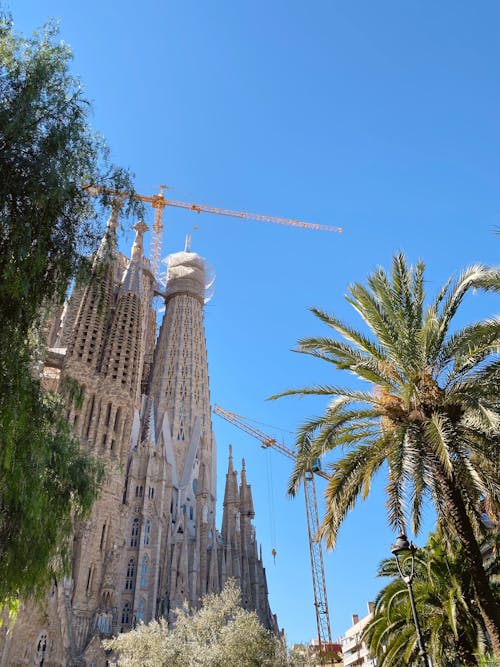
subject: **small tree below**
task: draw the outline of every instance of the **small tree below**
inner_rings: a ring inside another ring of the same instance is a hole
[[[230,580],[219,595],[209,594],[202,599],[200,609],[191,613],[187,606],[176,611],[175,628],[169,628],[166,620],[153,621],[147,625],[141,623],[136,629],[104,642],[106,648],[116,651],[120,667],[160,667],[164,665],[171,667],[226,667],[231,664],[240,667],[280,667],[288,665],[284,641],[263,627],[255,613],[244,610],[240,605],[240,592],[234,581]]]

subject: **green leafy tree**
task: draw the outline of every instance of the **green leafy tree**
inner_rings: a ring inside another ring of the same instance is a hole
[[[103,472],[95,461],[81,453],[64,417],[65,407],[60,399],[42,392],[35,361],[40,345],[43,318],[50,305],[60,303],[71,280],[78,274],[83,275],[83,267],[99,236],[102,207],[110,203],[108,195],[92,198],[88,186],[96,185],[134,193],[128,173],[111,165],[106,146],[89,125],[90,106],[83,94],[80,82],[70,72],[71,51],[57,36],[57,30],[51,25],[27,39],[15,33],[11,18],[0,13],[0,605],[14,597],[40,593],[67,562],[72,521],[88,512],[96,495]]]
[[[166,620],[153,621],[147,625],[139,624],[137,628],[105,642],[105,647],[118,653],[118,665],[123,667],[226,667],[231,664],[240,667],[283,667],[288,665],[284,641],[264,628],[255,613],[244,610],[240,605],[240,591],[233,581],[229,580],[220,595],[211,594],[202,598],[200,609],[191,613],[187,607],[179,609],[176,613],[175,627],[170,629]]]
[[[391,275],[380,268],[369,276],[367,287],[357,283],[351,285],[346,299],[369,327],[366,334],[317,309],[312,312],[337,334],[337,338],[319,337],[301,339],[297,351],[326,361],[338,369],[349,371],[367,384],[367,389],[350,389],[327,385],[288,390],[280,395],[318,395],[334,397],[323,414],[306,422],[297,435],[298,459],[291,478],[289,492],[295,493],[306,471],[311,469],[318,457],[333,449],[342,455],[332,465],[326,496],[326,513],[320,530],[329,546],[334,547],[340,524],[358,499],[368,495],[373,477],[386,463],[388,474],[386,493],[389,523],[396,531],[407,533],[406,526],[410,519],[415,533],[420,529],[424,498],[431,497],[437,512],[438,521],[457,537],[474,585],[475,594],[496,655],[500,657],[500,620],[499,607],[488,583],[477,538],[482,529],[480,517],[482,497],[498,507],[500,492],[498,458],[500,407],[499,399],[500,365],[497,355],[500,347],[500,322],[498,318],[476,322],[453,331],[454,319],[467,293],[476,288],[500,290],[500,271],[479,266],[470,267],[454,282],[449,280],[430,304],[425,304],[424,263],[409,268],[402,253],[394,257]]]
[[[416,606],[425,646],[434,664],[442,666],[460,664],[470,666],[479,664],[477,653],[488,645],[483,621],[474,599],[474,591],[470,573],[464,563],[462,549],[458,543],[447,545],[438,530],[436,534],[431,534],[424,548],[418,550],[415,560],[413,587]],[[382,561],[377,576],[392,578],[377,596],[374,616],[365,630],[364,638],[380,667],[395,667],[420,664],[417,638],[406,584],[401,580],[395,562],[393,558]],[[498,562],[493,563],[489,573],[494,589],[498,587],[494,579],[498,573]],[[402,561],[403,568],[409,567],[409,563]]]

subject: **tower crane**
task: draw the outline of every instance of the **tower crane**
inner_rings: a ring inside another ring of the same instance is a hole
[[[316,490],[314,479],[314,473],[328,480],[328,475],[318,468],[306,472],[304,479],[304,490],[308,531],[313,588],[319,647],[321,652],[326,644],[332,644],[323,558],[321,543],[316,537],[319,527],[318,510]],[[249,423],[240,415],[226,410],[216,404],[213,408],[213,412],[261,442],[263,448],[272,448],[291,459],[296,461],[297,455],[294,451]]]
[[[169,199],[164,196],[165,185],[161,185],[158,194],[151,196],[136,194],[135,198],[146,203],[150,203],[154,210],[153,234],[151,244],[151,268],[154,276],[158,277],[161,249],[163,226],[163,215],[165,207],[169,206],[193,211],[197,213],[208,213],[230,217],[291,226],[312,230],[342,233],[342,227],[330,226],[293,219],[284,218],[214,207],[204,204],[191,203]],[[112,196],[123,199],[131,198],[128,193],[90,185],[87,190],[94,195],[104,192]]]

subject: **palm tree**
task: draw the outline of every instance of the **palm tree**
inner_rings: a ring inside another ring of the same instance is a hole
[[[314,461],[327,451],[341,449],[342,456],[331,465],[331,474],[326,493],[326,514],[319,530],[329,547],[334,547],[339,526],[360,495],[366,498],[373,477],[386,462],[388,471],[387,494],[388,520],[395,531],[406,533],[409,520],[416,535],[420,527],[424,499],[430,496],[437,511],[438,523],[447,526],[459,541],[474,584],[475,593],[496,657],[500,658],[500,613],[485,573],[477,537],[481,532],[481,500],[487,498],[489,503],[498,506],[500,491],[497,451],[500,440],[500,318],[488,319],[454,330],[452,325],[466,294],[473,289],[500,291],[500,271],[478,265],[465,270],[454,283],[450,278],[430,305],[425,305],[424,265],[421,261],[414,267],[408,266],[402,253],[394,257],[390,276],[381,267],[369,276],[367,287],[357,283],[351,285],[346,299],[363,319],[371,333],[364,334],[318,308],[311,311],[342,338],[315,337],[299,340],[297,351],[332,363],[337,369],[348,370],[370,385],[366,390],[354,390],[322,385],[288,390],[276,396],[313,394],[333,397],[325,413],[302,424],[297,436],[298,458],[291,477],[289,492],[294,495],[306,471],[312,469]]]
[[[455,543],[449,548],[439,531],[430,535],[425,547],[419,550],[415,559],[415,577],[413,583],[414,596],[426,648],[435,665],[450,665],[461,664],[470,666],[479,664],[476,655],[478,649],[484,650],[487,645],[484,624],[473,598],[473,586],[468,568],[464,566],[461,547]],[[375,604],[375,615],[366,628],[364,639],[381,667],[395,667],[399,665],[420,665],[417,638],[406,586],[400,577],[393,558],[382,561],[377,575],[393,579],[378,594]],[[497,561],[494,573],[499,574]]]

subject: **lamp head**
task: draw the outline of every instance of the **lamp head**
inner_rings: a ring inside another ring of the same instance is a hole
[[[406,552],[413,552],[412,545],[408,540],[405,534],[401,533],[397,538],[395,543],[391,547],[391,552],[396,556],[402,554]]]

